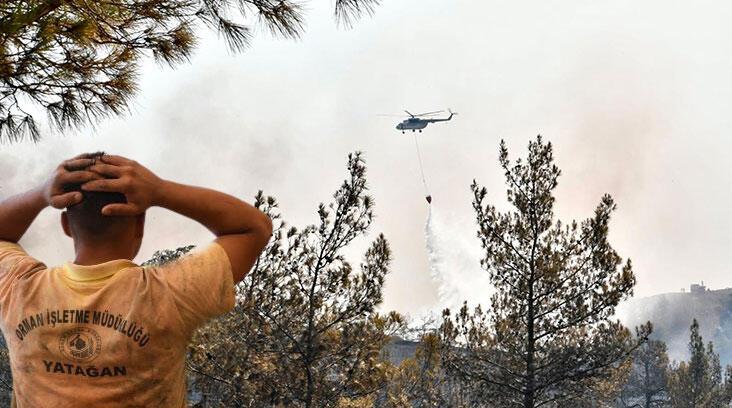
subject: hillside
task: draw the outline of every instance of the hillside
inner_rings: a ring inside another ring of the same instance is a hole
[[[701,333],[705,341],[712,340],[723,364],[732,364],[732,288],[717,290],[710,290],[701,285],[692,285],[690,291],[662,294],[644,298],[634,299],[622,305],[619,309],[619,314],[624,323],[631,328],[650,320],[654,326],[654,332],[653,337],[665,341],[668,346],[670,358],[678,360],[687,358],[687,347],[689,336],[689,327],[694,317],[699,321]]]

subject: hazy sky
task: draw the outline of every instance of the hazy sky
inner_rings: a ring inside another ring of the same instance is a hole
[[[213,36],[204,40],[189,64],[173,70],[150,63],[144,69],[140,92],[129,115],[74,134],[48,136],[39,144],[0,145],[0,198],[37,184],[56,162],[89,149],[131,156],[165,177],[208,186],[249,198],[260,188],[279,198],[286,219],[299,226],[316,221],[317,202],[328,200],[345,175],[346,153],[357,150],[365,151],[377,217],[372,233],[385,232],[396,258],[386,284],[384,308],[416,314],[438,306],[438,293],[452,292],[459,299],[463,287],[480,294],[479,277],[472,281],[473,272],[435,281],[428,268],[424,230],[427,211],[411,134],[403,135],[394,129],[397,120],[376,114],[453,108],[461,114],[452,122],[429,127],[419,138],[434,205],[451,235],[439,237],[442,243],[460,242],[451,252],[457,268],[477,270],[475,229],[468,186],[473,178],[488,187],[490,200],[505,209],[505,188],[497,160],[498,141],[505,138],[514,157],[525,154],[527,141],[540,133],[554,143],[557,161],[563,172],[558,191],[557,213],[563,220],[588,218],[604,192],[614,195],[619,207],[611,224],[611,240],[620,254],[633,259],[638,280],[637,296],[673,291],[702,280],[712,288],[732,286],[729,263],[732,197],[730,186],[732,79],[732,5],[717,1],[589,1],[385,0],[374,17],[359,22],[352,30],[339,30],[331,18],[332,1],[312,0],[309,6],[307,34],[299,41],[275,40],[262,33],[248,52],[234,56]],[[204,242],[210,237],[202,227],[161,210],[152,210],[140,261],[157,249]],[[22,242],[35,255],[53,265],[72,258],[71,243],[58,228],[58,213],[47,210]],[[361,239],[351,252],[355,264],[369,241]]]

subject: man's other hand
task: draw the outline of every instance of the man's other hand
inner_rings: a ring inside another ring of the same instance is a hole
[[[157,199],[164,181],[148,169],[134,161],[120,156],[105,155],[88,169],[106,178],[89,181],[82,185],[83,191],[115,192],[125,194],[128,203],[112,204],[105,206],[102,210],[102,214],[110,216],[132,216],[144,213],[148,208],[157,204]]]

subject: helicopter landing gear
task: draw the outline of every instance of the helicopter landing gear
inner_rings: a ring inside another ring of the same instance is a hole
[[[420,128],[419,133],[422,133],[422,130]]]
[[[403,134],[405,134],[405,131],[400,132]]]

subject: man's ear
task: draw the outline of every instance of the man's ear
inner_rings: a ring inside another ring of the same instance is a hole
[[[61,222],[64,233],[69,237],[73,238],[69,224],[68,216],[66,211],[61,212]]]
[[[140,239],[142,239],[144,235],[145,217],[145,213],[139,214],[141,215],[136,216],[135,225],[136,223],[136,237]]]

